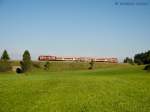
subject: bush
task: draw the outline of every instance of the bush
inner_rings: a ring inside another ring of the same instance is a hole
[[[149,51],[142,53],[136,54],[134,57],[134,62],[138,64],[139,65],[146,64],[150,64],[150,49]]]
[[[13,70],[12,69],[10,62],[6,61],[0,61],[0,72],[5,72]]]
[[[94,65],[94,60],[91,60],[90,64],[89,62],[90,66],[88,69],[90,70],[93,69]]]
[[[90,70],[93,68],[91,67],[87,68]]]
[[[134,62],[132,59],[132,58],[126,57],[123,62],[126,63],[132,64],[133,66]]]
[[[150,71],[150,65],[146,65],[144,69],[145,70]]]
[[[44,65],[44,70],[49,70],[50,67],[50,63],[48,62],[47,61]]]

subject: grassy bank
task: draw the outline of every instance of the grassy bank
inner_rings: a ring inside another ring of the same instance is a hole
[[[84,70],[88,70],[88,69],[90,66],[89,62],[81,62],[69,61],[71,62],[65,61],[48,61],[50,62],[50,66],[49,71],[55,72],[62,71],[69,71]],[[122,66],[126,66],[125,64],[109,63],[105,63],[95,62],[93,68],[93,69],[108,68],[116,67],[121,65]],[[44,65],[46,62],[37,61],[33,61],[33,65],[36,65],[32,68],[35,69],[37,71],[42,70],[44,69]],[[11,61],[11,65],[14,66],[18,66],[20,65],[19,61]]]

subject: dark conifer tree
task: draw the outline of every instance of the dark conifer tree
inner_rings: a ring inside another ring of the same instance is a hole
[[[32,63],[30,54],[28,50],[25,50],[24,54],[23,55],[23,60],[20,62],[22,70],[24,71],[22,72],[26,72],[30,70],[31,70]]]
[[[8,55],[7,50],[4,50],[4,51],[1,57],[1,60],[5,60],[6,61],[10,59],[9,54]]]

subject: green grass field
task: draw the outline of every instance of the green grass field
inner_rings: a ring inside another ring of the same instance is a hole
[[[20,75],[15,73],[0,73],[0,112],[150,112],[150,73],[147,72],[141,69],[144,68],[141,66],[121,65],[114,66],[116,65],[107,67],[107,66],[94,70],[86,70],[55,72],[33,71],[35,72]]]

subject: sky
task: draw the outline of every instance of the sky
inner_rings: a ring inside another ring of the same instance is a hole
[[[150,0],[0,0],[0,56],[5,48],[10,55],[11,59],[21,59],[23,53],[26,49],[30,51],[33,60],[37,59],[39,55],[47,55],[70,56],[109,57],[115,57],[121,60],[126,57],[133,57],[137,53],[144,52],[150,49]],[[143,4],[137,6],[137,3],[142,2]]]

